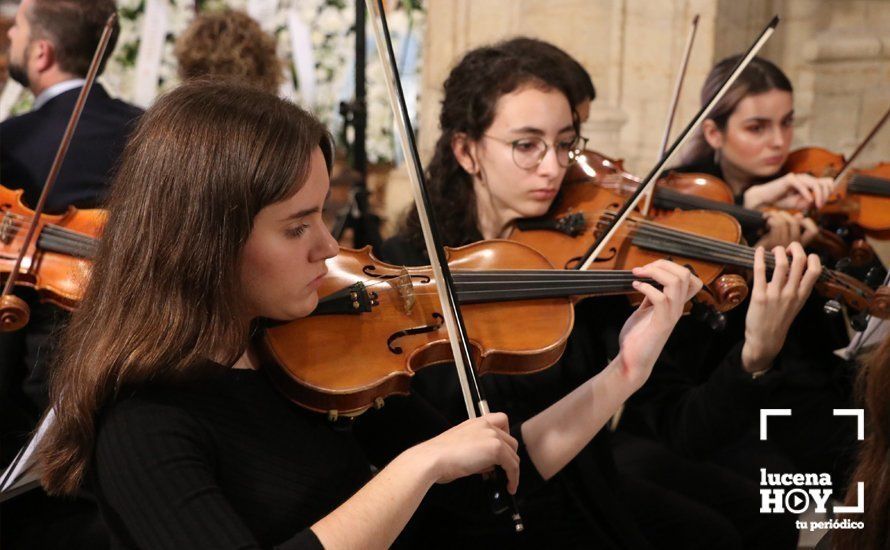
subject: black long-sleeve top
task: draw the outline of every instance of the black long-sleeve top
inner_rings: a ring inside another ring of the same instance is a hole
[[[453,424],[420,398],[392,396],[382,410],[334,423],[291,402],[275,388],[264,372],[233,369],[214,364],[216,372],[191,383],[143,388],[105,408],[100,418],[91,483],[116,548],[283,548],[320,548],[319,542],[309,527],[345,501],[371,477],[370,455],[380,468],[401,451],[448,430]],[[506,518],[494,518],[487,506],[487,496],[477,476],[433,487],[426,500],[438,508],[455,511],[453,515],[482,526],[493,538],[510,529]],[[408,547],[457,544],[451,530],[435,517],[414,519],[396,544]],[[522,491],[530,491],[543,482],[527,456],[518,422],[512,429],[520,444]]]
[[[337,429],[320,416],[299,408],[277,392],[262,372],[231,369],[220,366],[220,375],[183,387],[162,387],[143,391],[115,403],[101,416],[92,479],[101,511],[111,533],[115,548],[283,548],[322,548],[309,527],[353,494],[371,475],[363,452],[348,430]]]
[[[727,325],[723,331],[713,331],[704,323],[690,317],[681,318],[667,343],[649,380],[629,401],[622,419],[622,426],[636,433],[656,436],[677,452],[688,456],[705,457],[756,428],[760,409],[775,406],[776,396],[788,387],[805,388],[835,387],[842,393],[848,390],[850,373],[832,351],[846,345],[847,339],[842,319],[828,317],[821,309],[826,300],[814,292],[792,324],[783,347],[768,374],[755,380],[743,369],[741,360],[748,301],[726,313]],[[678,172],[700,172],[722,177],[722,172],[715,162],[704,162],[672,169]]]

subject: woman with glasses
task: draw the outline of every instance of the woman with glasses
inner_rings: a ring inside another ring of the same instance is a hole
[[[560,439],[573,438],[579,452],[557,468],[529,448],[528,459],[536,466],[530,476],[524,469],[519,504],[525,520],[527,532],[516,536],[491,523],[479,523],[468,529],[458,527],[467,523],[441,520],[462,515],[444,499],[429,500],[421,508],[422,530],[432,534],[445,529],[468,544],[504,547],[687,548],[742,548],[731,522],[704,506],[641,481],[632,488],[619,475],[611,458],[605,420],[616,412],[621,403],[645,380],[676,318],[662,325],[645,319],[652,300],[674,299],[646,288],[649,299],[637,312],[630,312],[625,300],[587,300],[576,306],[575,329],[559,364],[531,376],[485,376],[480,379],[493,410],[505,411],[515,421],[533,417],[541,411],[560,411],[555,430],[539,431],[536,422],[527,420],[520,431],[525,444],[540,440],[542,449]],[[511,47],[512,41],[472,50],[454,67],[446,81],[440,121],[441,132],[432,160],[427,167],[427,184],[445,245],[459,246],[483,239],[507,238],[518,219],[544,215],[553,204],[568,166],[583,145],[573,107],[590,99],[590,92],[578,93],[566,64],[550,50]],[[463,413],[451,397],[460,391],[447,366],[418,371],[411,389],[416,396],[430,402],[454,423]],[[399,234],[385,243],[380,253],[382,259],[398,265],[419,265],[427,262],[416,212],[411,209]],[[662,260],[643,269],[661,281],[690,277],[686,269]],[[637,363],[640,377],[632,384],[615,373]],[[592,423],[576,410],[595,411],[599,422]],[[614,349],[600,344],[614,336]],[[639,330],[652,335],[638,340]]]
[[[86,486],[95,496],[116,548],[382,548],[394,544],[416,548],[496,545],[538,548],[564,541],[563,547],[587,547],[598,538],[583,521],[587,508],[573,504],[573,494],[539,490],[574,457],[631,391],[640,385],[683,306],[702,284],[682,268],[654,266],[639,272],[660,281],[663,291],[644,285],[638,288],[651,299],[625,328],[626,353],[595,380],[511,424],[502,411],[471,420],[445,417],[419,397],[391,397],[380,411],[334,423],[327,416],[303,409],[277,391],[251,338],[267,320],[286,321],[308,316],[316,307],[326,262],[338,251],[321,218],[333,153],[326,129],[308,113],[255,87],[196,79],[160,98],[146,113],[124,153],[109,207],[110,216],[82,303],[65,334],[52,384],[52,408],[56,416],[39,448],[44,488],[52,494],[75,494]],[[474,474],[497,466],[506,472],[508,490],[519,496],[528,532],[510,539],[510,518],[491,514],[488,491]],[[450,404],[464,401],[445,384],[430,395]],[[357,335],[351,343],[358,369],[365,343]],[[431,367],[449,384],[456,379],[453,369]],[[440,503],[452,513],[430,515],[430,503]],[[565,104],[559,115],[571,124],[571,112]],[[621,524],[606,524],[624,541]]]

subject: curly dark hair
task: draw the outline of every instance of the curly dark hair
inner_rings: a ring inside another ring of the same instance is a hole
[[[452,151],[452,140],[456,134],[463,133],[471,140],[479,140],[493,122],[499,98],[526,86],[532,86],[545,90],[557,90],[563,93],[570,105],[575,108],[572,78],[563,64],[554,64],[550,55],[535,55],[531,52],[509,47],[509,40],[492,45],[480,47],[467,53],[451,71],[444,84],[444,95],[439,120],[441,133],[436,144],[433,157],[426,169],[427,188],[444,245],[453,247],[465,245],[482,239],[477,223],[476,202],[471,176],[460,166]],[[413,249],[427,256],[416,207],[409,211],[398,231]],[[576,115],[574,119],[577,131],[578,120]]]
[[[574,108],[583,101],[593,101],[596,97],[596,92],[594,84],[588,72],[578,61],[566,52],[555,45],[539,39],[521,36],[498,43],[498,46],[518,56],[541,57],[549,60],[554,66],[558,66],[570,85],[572,94],[571,103]]]
[[[274,38],[263,30],[257,22],[244,12],[233,10],[226,10],[218,12],[201,13],[177,40],[175,47],[179,75],[184,80],[208,76],[230,77],[245,83],[255,85],[270,93],[276,93],[282,82],[282,64],[276,53],[276,44]]]

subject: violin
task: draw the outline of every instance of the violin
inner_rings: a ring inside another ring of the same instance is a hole
[[[318,308],[308,317],[264,328],[255,346],[263,358],[281,369],[270,369],[273,380],[289,397],[305,407],[333,417],[358,414],[374,406],[381,407],[386,396],[409,393],[411,376],[422,367],[454,362],[437,292],[438,282],[429,266],[407,268],[380,262],[367,246],[360,250],[344,249],[328,263],[329,272],[320,284]],[[544,255],[521,243],[503,240],[490,240],[446,250],[473,353],[478,374],[529,374],[552,366],[562,354],[574,322],[572,298],[635,293],[631,283],[636,280],[657,284],[649,279],[636,277],[628,271],[556,271]],[[354,368],[354,342],[361,342],[362,369]]]
[[[805,173],[817,177],[835,178],[848,163],[844,156],[819,147],[804,147],[790,153],[783,166],[783,173]]]
[[[31,242],[26,251],[17,278],[16,284],[35,288],[42,300],[68,310],[74,309],[82,296],[101,233],[107,217],[107,211],[99,209],[79,210],[70,206],[68,211],[60,215],[43,215],[37,220],[36,239]],[[23,190],[12,190],[0,185],[0,276],[5,281],[15,266],[15,262],[24,244],[25,234],[34,220],[34,212],[25,206],[22,201]]]
[[[831,227],[838,227],[847,232],[851,231],[850,225],[860,228],[862,232],[874,238],[884,240],[890,239],[890,163],[881,163],[870,169],[859,169],[851,170],[837,182],[837,187],[824,206],[813,215]],[[843,156],[817,147],[809,147],[792,152],[785,166],[790,171],[797,173],[808,173],[815,176],[836,178],[844,169],[848,163]]]
[[[764,232],[767,226],[767,218],[763,212],[737,205],[732,190],[726,182],[712,175],[701,173],[684,173],[672,171],[659,179],[655,188],[652,201],[654,212],[649,212],[654,216],[673,210],[710,210],[724,212],[735,218],[746,231]],[[624,195],[632,193],[642,180],[624,170],[621,161],[616,161],[598,152],[584,151],[576,164],[571,167],[566,182],[592,181],[614,192]],[[832,231],[822,230],[809,245],[834,261],[850,256],[851,252],[844,240]],[[868,263],[868,258],[863,258],[860,263]]]
[[[678,210],[657,216],[653,221],[632,215],[628,219],[631,223],[619,233],[603,255],[593,263],[600,268],[629,269],[666,257],[691,269],[705,284],[712,295],[708,304],[726,308],[734,307],[746,297],[748,288],[736,279],[728,278],[724,271],[729,266],[751,270],[754,263],[754,248],[740,243],[741,231],[737,221],[723,212]],[[603,226],[609,223],[624,199],[607,190],[592,185],[572,184],[564,187],[561,201],[547,218],[519,223],[511,238],[538,248],[554,263],[567,269],[577,266]],[[882,318],[890,318],[890,290],[882,288],[875,291],[849,275],[825,269],[817,281],[816,290],[831,300],[825,310],[832,312],[839,311],[841,302],[854,310]],[[768,269],[774,268],[774,257],[768,252],[766,256]]]
[[[676,209],[691,210],[711,210],[724,212],[734,217],[747,229],[762,230],[765,226],[765,217],[761,212],[745,208],[735,204],[734,196],[730,186],[717,177],[701,173],[684,173],[670,172],[667,176],[661,177],[656,184],[652,205],[656,211],[668,211]],[[633,192],[641,182],[640,178],[624,170],[622,161],[613,159],[597,151],[585,150],[567,172],[565,183],[576,183],[593,182],[619,195],[627,195]]]
[[[69,264],[51,255],[72,252],[69,256],[88,254],[91,258],[94,247],[89,246],[89,240],[79,238],[82,225],[89,230],[97,226],[87,223],[72,210],[61,216],[44,216],[45,203],[54,186],[85,105],[87,96],[98,74],[99,68],[114,30],[117,14],[113,12],[107,19],[81,89],[33,212],[28,210],[21,202],[21,192],[10,196],[8,190],[2,194],[3,216],[0,238],[2,248],[3,286],[0,295],[0,332],[18,331],[29,322],[30,309],[26,302],[12,293],[19,279],[41,291],[45,300],[73,308],[72,297],[81,295],[80,288],[89,264]],[[45,218],[59,223],[47,223]],[[66,265],[72,269],[66,271]]]
[[[608,190],[594,185],[576,183],[563,186],[559,203],[546,218],[519,221],[510,238],[539,250],[555,265],[564,269],[577,269],[583,261],[582,255],[594,241],[602,225],[624,202],[623,197]],[[691,255],[678,254],[666,256],[658,251],[635,246],[632,239],[622,238],[611,245],[603,255],[595,260],[594,265],[599,269],[628,269],[641,266],[666,257],[688,268],[703,281],[703,288],[694,300],[719,313],[725,313],[741,303],[748,295],[748,284],[737,274],[725,273],[725,265],[700,260]],[[687,211],[677,210],[658,214],[658,220],[669,225],[671,229],[684,232],[684,236],[707,235],[719,242],[737,243],[742,239],[741,227],[737,221],[725,213],[713,211]],[[639,216],[631,216],[630,228],[644,220]],[[632,296],[632,303],[636,303],[638,296]],[[627,231],[622,231],[621,235],[628,236]]]

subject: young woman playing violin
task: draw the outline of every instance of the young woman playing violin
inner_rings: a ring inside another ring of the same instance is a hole
[[[516,440],[509,434],[506,415],[494,414],[463,423],[398,455],[373,478],[362,450],[350,433],[295,405],[273,388],[251,348],[250,337],[260,318],[287,320],[308,315],[316,306],[318,285],[338,247],[321,220],[321,207],[328,192],[332,149],[326,128],[301,109],[258,89],[196,80],[159,99],[142,120],[125,152],[109,206],[110,214],[85,298],[66,334],[52,386],[52,404],[57,418],[41,450],[45,489],[54,494],[73,494],[85,485],[95,494],[117,548],[328,548],[385,547],[393,542],[431,485],[500,466],[506,471],[510,490],[516,491],[519,469]],[[361,342],[357,342],[356,368],[360,368]]]
[[[420,439],[437,420],[423,418],[424,409],[397,401],[368,416],[363,448],[348,430],[297,406],[275,390],[249,340],[260,319],[292,320],[312,313],[326,261],[338,252],[320,217],[327,190],[331,150],[326,130],[305,111],[256,89],[209,81],[185,84],[159,100],[146,115],[125,152],[109,206],[110,214],[87,293],[67,332],[52,387],[52,401],[56,419],[41,449],[45,486],[51,493],[73,493],[86,484],[95,494],[118,547],[379,547],[391,545],[431,486],[499,466],[506,470],[510,492],[516,492],[522,454],[524,478],[551,478],[572,459],[629,394],[642,383],[688,298],[700,288],[700,281],[678,266],[654,265],[639,271],[664,286],[637,285],[650,300],[626,323],[623,352],[600,376],[511,428],[503,413],[463,422],[433,438],[400,451],[373,478],[364,454],[385,455],[396,447],[392,442],[368,443],[367,433],[393,434],[403,440]],[[463,492],[445,490],[444,494],[458,506]],[[361,342],[356,342],[356,369],[361,367]],[[363,416],[355,426],[362,433]]]
[[[770,278],[761,267],[755,269],[750,300],[728,314],[727,329],[714,333],[693,319],[682,319],[665,349],[661,363],[645,387],[630,401],[621,425],[634,433],[654,436],[682,454],[723,466],[757,481],[762,467],[771,472],[796,471],[831,473],[838,492],[842,492],[856,433],[833,415],[833,408],[850,407],[850,372],[832,352],[847,343],[841,320],[829,318],[822,310],[823,301],[809,293],[821,269],[817,257],[805,255],[801,245],[816,229],[809,219],[782,213],[759,244],[781,245],[771,249],[777,262]],[[677,170],[706,172],[726,179],[748,206],[820,204],[827,195],[826,180],[799,175],[778,176],[790,145],[793,108],[790,83],[774,64],[756,58],[736,81],[703,126],[702,139],[693,150],[692,162]],[[791,408],[793,418],[770,424],[768,442],[758,441],[758,421],[760,408]],[[708,97],[737,59],[721,61],[709,75],[702,96]]]
[[[565,64],[555,61],[549,49],[527,49],[529,39],[521,39],[517,48],[515,40],[469,52],[458,62],[446,80],[440,122],[442,132],[427,171],[429,188],[446,244],[457,247],[484,238],[507,238],[518,218],[542,216],[551,206],[579,141],[571,106],[590,97],[587,86],[572,85]],[[480,524],[464,535],[468,543],[487,541],[500,545],[545,544],[549,546],[615,548],[701,547],[742,548],[742,538],[728,519],[706,506],[638,480],[620,478],[611,459],[607,431],[600,430],[604,422],[586,423],[584,415],[564,414],[559,429],[549,433],[537,432],[533,421],[525,422],[522,432],[526,444],[539,438],[554,441],[583,422],[588,427],[577,434],[582,449],[560,470],[545,468],[531,448],[529,454],[539,473],[534,494],[519,493],[528,532],[519,537]],[[626,298],[612,301],[598,299],[581,302],[576,308],[574,330],[562,361],[544,372],[525,376],[487,376],[480,379],[494,408],[507,411],[514,422],[534,415],[567,395],[595,395],[584,407],[607,404],[594,388],[607,386],[614,392],[608,405],[611,411],[637,386],[608,383],[616,368],[641,351],[646,355],[645,373],[658,355],[658,344],[674,323],[659,327],[657,340],[636,340],[633,335],[648,304],[629,317]],[[457,385],[445,368],[418,371],[411,388],[456,420],[461,414]],[[426,262],[415,211],[411,211],[399,235],[385,243],[380,256],[397,265],[418,265]],[[664,260],[645,268],[664,281],[685,275],[685,269]],[[751,511],[746,517],[766,535],[775,532],[774,518],[758,521],[756,489],[749,500]],[[423,510],[440,519],[461,513],[432,503]],[[727,501],[735,497],[734,489],[721,495]],[[608,348],[600,343],[613,337],[615,346]],[[531,481],[524,471],[523,484]],[[649,300],[661,301],[656,293]]]
[[[724,180],[734,192],[737,202],[750,209],[773,207],[777,209],[769,212],[767,220],[768,231],[757,244],[769,249],[777,245],[785,246],[798,240],[806,246],[819,232],[814,220],[787,211],[799,211],[824,205],[832,191],[832,178],[817,178],[807,174],[784,173],[783,167],[789,155],[793,134],[794,112],[792,84],[782,71],[770,61],[759,57],[754,59],[737,81],[716,106],[687,150],[683,165],[672,170],[679,172],[698,172],[712,175]],[[738,62],[740,56],[732,56],[721,61],[711,70],[701,91],[702,102],[710,98]]]

